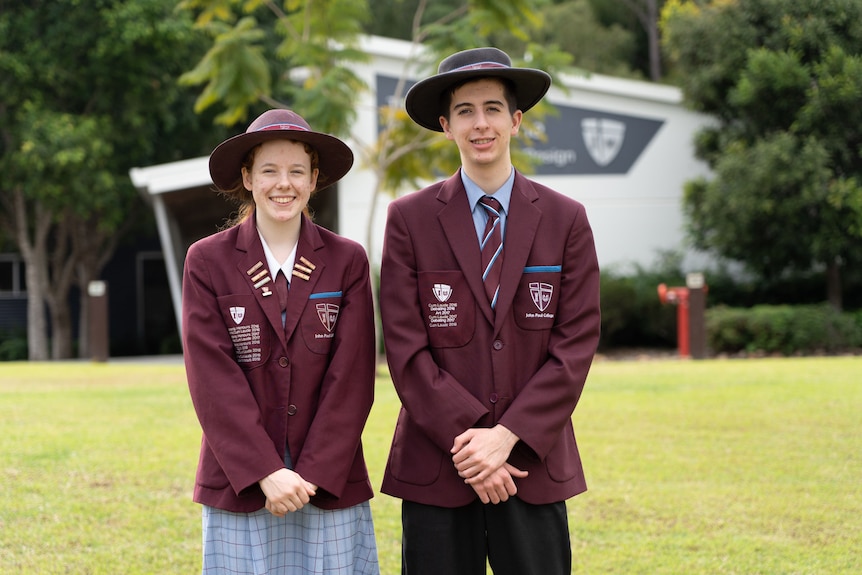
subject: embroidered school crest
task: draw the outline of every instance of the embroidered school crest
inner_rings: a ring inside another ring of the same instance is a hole
[[[330,303],[318,303],[316,306],[317,313],[320,320],[327,332],[332,332],[336,323],[340,309],[338,305]]]
[[[531,282],[529,286],[532,299],[539,311],[544,312],[548,306],[552,298],[553,292],[553,285],[548,283],[540,282]]]
[[[452,294],[452,289],[450,285],[440,283],[436,283],[433,288],[433,292],[435,297],[438,301],[442,303],[448,301]]]
[[[234,322],[238,325],[243,321],[245,312],[245,307],[235,306],[229,308],[230,314]]]

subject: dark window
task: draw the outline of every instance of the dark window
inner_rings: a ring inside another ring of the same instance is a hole
[[[26,291],[24,263],[18,255],[14,254],[0,254],[0,294],[7,295],[21,295]]]

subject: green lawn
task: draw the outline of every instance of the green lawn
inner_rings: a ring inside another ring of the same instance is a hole
[[[575,570],[579,574],[862,574],[862,357],[798,359],[598,362],[594,367],[574,420],[591,490],[569,502]],[[71,362],[43,364],[0,363],[0,574],[188,574],[199,572],[200,510],[190,499],[200,433],[186,392],[182,365]],[[379,486],[399,401],[383,373],[366,434],[366,450],[375,487]],[[399,567],[399,502],[380,494],[373,501],[383,575],[396,575]]]

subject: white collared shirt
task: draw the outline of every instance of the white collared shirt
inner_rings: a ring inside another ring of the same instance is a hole
[[[292,279],[292,273],[296,257],[297,248],[296,244],[287,258],[283,263],[279,263],[273,254],[262,234],[257,230],[262,243],[268,268],[274,282],[280,269],[284,274],[288,282],[289,287]]]

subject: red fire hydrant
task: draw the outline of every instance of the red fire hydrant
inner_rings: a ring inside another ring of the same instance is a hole
[[[704,282],[703,274],[697,273],[687,274],[686,281],[686,287],[669,287],[664,284],[660,284],[657,289],[660,302],[677,306],[677,328],[678,350],[680,357],[693,357],[697,359],[705,357],[705,323],[704,319],[705,305],[705,298],[707,287]]]

